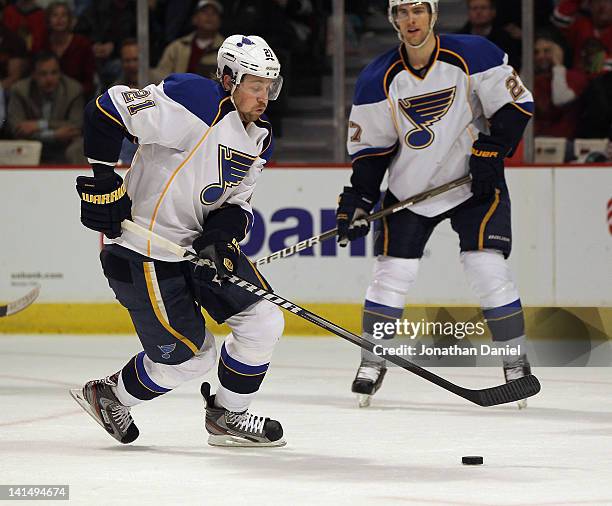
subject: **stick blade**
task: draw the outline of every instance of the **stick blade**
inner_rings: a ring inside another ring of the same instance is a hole
[[[474,395],[473,402],[481,406],[486,407],[518,401],[532,396],[538,393],[541,388],[539,381],[536,376],[530,374],[516,380],[511,381],[505,384],[490,388],[474,391]]]
[[[23,310],[32,304],[37,298],[40,292],[40,286],[38,285],[22,297],[16,300],[5,305],[0,305],[0,317],[5,316],[9,316]]]

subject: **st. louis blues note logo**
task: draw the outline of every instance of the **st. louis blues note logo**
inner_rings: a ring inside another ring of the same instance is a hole
[[[242,181],[251,167],[254,161],[257,157],[241,152],[223,145],[219,145],[218,158],[219,182],[213,183],[205,187],[201,192],[200,198],[202,203],[206,205],[212,205],[221,197],[227,188],[239,185]]]
[[[174,351],[176,347],[176,343],[172,343],[174,344],[164,345],[158,345],[158,348],[161,350],[163,359],[168,359],[170,358],[170,354]]]
[[[415,127],[406,134],[405,139],[407,145],[415,149],[422,149],[430,145],[433,141],[435,137],[434,133],[429,127],[441,119],[448,111],[454,100],[456,92],[456,87],[452,87],[444,90],[399,100],[399,105],[402,112],[406,117]]]
[[[249,39],[248,38],[243,36],[242,41],[236,44],[238,48],[239,47],[243,47],[245,45],[254,45],[254,42],[253,42]]]

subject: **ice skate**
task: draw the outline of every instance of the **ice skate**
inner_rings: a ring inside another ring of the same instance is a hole
[[[117,385],[118,373],[100,380],[88,381],[82,389],[71,389],[70,394],[81,407],[112,436],[120,442],[125,444],[133,442],[139,435],[139,431],[134,422],[129,412],[129,408],[121,404],[111,388]]]
[[[352,392],[356,393],[358,397],[359,407],[368,407],[371,402],[371,397],[377,392],[381,385],[387,370],[386,366],[384,361],[372,361],[362,360],[351,388]]]
[[[526,355],[522,354],[517,360],[510,362],[504,361],[503,367],[505,379],[507,383],[525,376],[531,374],[531,367]],[[523,409],[527,407],[527,399],[524,399],[517,401],[518,408]]]
[[[205,426],[209,434],[208,443],[213,446],[242,447],[270,447],[283,446],[287,443],[283,438],[283,430],[281,425],[278,421],[254,415],[248,411],[238,412],[232,412],[220,407],[215,406],[215,395],[210,394],[210,384],[204,382],[201,387],[201,392],[205,400],[206,407]]]

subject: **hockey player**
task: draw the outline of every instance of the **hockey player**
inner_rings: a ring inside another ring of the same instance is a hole
[[[494,341],[513,346],[525,344],[523,313],[519,295],[506,261],[511,249],[510,200],[504,177],[504,159],[515,149],[532,114],[534,100],[515,71],[507,63],[507,55],[484,37],[468,35],[435,35],[434,28],[438,14],[438,0],[389,0],[388,14],[402,44],[377,58],[363,70],[357,81],[350,119],[347,147],[352,160],[351,186],[345,187],[339,199],[337,221],[340,245],[368,234],[370,224],[364,219],[379,199],[381,182],[388,168],[388,188],[382,206],[387,207],[412,195],[471,173],[473,183],[453,190],[383,219],[382,229],[375,239],[376,258],[371,281],[366,293],[362,324],[364,336],[371,338],[375,324],[401,318],[407,294],[416,279],[420,259],[433,229],[443,220],[449,219],[460,240],[461,261],[472,289],[479,298]],[[370,398],[380,387],[386,371],[385,360],[365,351],[351,390],[359,395],[361,407],[369,405]],[[530,373],[530,366],[526,355],[503,362],[506,382]]]
[[[71,391],[78,403],[119,442],[130,443],[140,434],[130,414],[130,408],[144,401],[155,399],[189,380],[205,375],[216,363],[216,344],[202,317],[201,305],[216,322],[226,322],[232,330],[222,345],[218,367],[219,388],[214,396],[205,382],[201,389],[206,405],[205,424],[211,445],[232,446],[281,446],[285,444],[280,422],[249,413],[248,408],[265,376],[275,344],[283,332],[284,322],[281,311],[274,305],[237,289],[222,279],[234,273],[266,289],[270,287],[241,251],[239,244],[254,223],[250,201],[257,179],[273,151],[272,131],[263,114],[269,101],[278,98],[282,84],[279,60],[261,37],[234,35],[226,39],[218,51],[217,82],[192,74],[171,74],[160,85],[151,85],[141,90],[117,85],[87,105],[85,113],[85,152],[93,169],[93,177],[78,176],[76,186],[81,199],[81,222],[87,227],[104,233],[108,239],[101,254],[102,269],[119,302],[127,308],[143,348],[120,371],[104,379],[87,382],[82,390]],[[128,232],[121,233],[121,221],[127,218],[199,254],[209,265],[200,267],[177,259],[148,242]],[[114,171],[124,136],[135,140],[140,146],[125,181]]]

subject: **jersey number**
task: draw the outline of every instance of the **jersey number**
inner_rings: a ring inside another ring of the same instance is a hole
[[[352,121],[349,121],[349,129],[353,129],[354,128],[355,130],[351,136],[350,139],[351,142],[357,142],[357,143],[361,142],[362,128],[360,125]]]
[[[514,100],[518,99],[522,95],[525,90],[515,69],[511,75],[505,82],[506,86]]]
[[[127,105],[136,100],[140,100],[144,99],[150,95],[150,92],[147,90],[131,90],[121,93]],[[135,115],[140,111],[152,107],[157,106],[154,100],[148,99],[150,100],[145,100],[139,103],[128,105],[127,109],[130,115]]]

